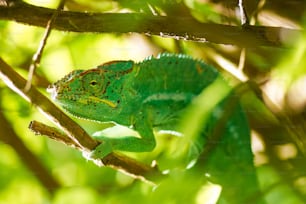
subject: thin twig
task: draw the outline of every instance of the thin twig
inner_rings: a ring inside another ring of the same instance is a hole
[[[241,51],[239,59],[239,61],[237,69],[241,72],[242,72],[245,64],[246,58],[246,48],[242,48]]]
[[[57,8],[54,12],[52,16],[48,21],[47,24],[43,37],[35,54],[33,55],[32,62],[29,68],[28,79],[28,80],[24,89],[26,91],[28,91],[31,87],[32,78],[35,71],[35,70],[40,63],[42,54],[44,49],[46,45],[47,40],[51,32],[52,26],[54,22],[58,15],[59,11],[63,9],[65,2],[65,0],[61,0]]]
[[[30,126],[29,124],[29,129],[33,131],[36,135],[43,135],[47,136],[52,139],[65,144],[65,145],[70,146],[79,150],[82,151],[82,147],[77,143],[76,143],[69,137],[55,128],[49,126],[37,121],[31,121]]]
[[[238,5],[240,13],[241,25],[244,26],[248,26],[249,24],[249,18],[248,18],[246,10],[244,6],[243,0],[239,0],[238,3]]]

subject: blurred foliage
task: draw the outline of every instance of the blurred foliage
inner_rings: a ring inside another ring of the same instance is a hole
[[[190,175],[185,175],[183,170],[178,170],[165,180],[161,186],[155,188],[148,184],[130,177],[110,168],[99,168],[84,159],[79,152],[63,145],[42,137],[37,137],[27,129],[30,120],[48,121],[34,108],[0,82],[1,112],[9,122],[10,126],[27,147],[60,185],[59,189],[46,189],[39,180],[37,175],[43,172],[30,171],[28,158],[16,153],[15,146],[0,141],[0,204],[52,203],[56,204],[69,203],[82,204],[113,203],[213,203],[217,200],[221,187],[210,183],[204,185],[201,178],[195,178]],[[242,72],[238,71],[258,86],[259,94],[248,93],[242,96],[242,103],[248,115],[252,131],[252,145],[259,179],[263,194],[268,203],[306,203],[306,138],[305,108],[306,104],[306,35],[299,39],[293,39],[293,49],[287,49],[263,47],[246,50],[245,60]],[[138,34],[99,34],[71,33],[52,31],[42,58],[41,64],[33,79],[33,83],[44,92],[47,85],[74,69],[91,68],[108,61],[130,59],[137,61],[164,51],[185,53],[204,60],[218,68],[232,85],[239,83],[234,73],[225,72],[230,68],[237,70],[241,54],[241,48],[215,44],[180,41],[158,37],[149,37]],[[107,0],[67,0],[65,10],[85,12],[137,12],[156,13],[160,15],[177,15],[192,16],[199,21],[239,25],[239,20],[236,16],[236,1],[215,0],[211,1],[191,0],[186,1],[174,0],[151,0],[147,1]],[[0,56],[26,78],[29,65],[42,37],[44,29],[18,24],[14,22],[0,21]],[[246,2],[246,9],[251,18],[251,23],[258,25],[305,28],[304,14],[305,2],[301,0],[290,0],[284,1],[268,0]],[[165,135],[158,138],[158,147],[153,153],[128,154],[147,164],[157,157],[160,161],[161,168],[166,170],[168,158],[163,155],[169,143],[175,141],[174,137]],[[101,124],[75,119],[90,133],[101,129]],[[59,1],[46,1],[26,0],[31,4],[55,8]],[[5,137],[12,137],[4,132]]]

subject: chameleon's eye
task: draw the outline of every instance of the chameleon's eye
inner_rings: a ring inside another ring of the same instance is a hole
[[[82,77],[81,75],[82,86],[88,93],[93,94],[103,93],[106,87],[105,87],[106,85],[104,81],[104,76],[102,75],[94,69],[95,70],[89,70],[84,73]]]
[[[97,85],[98,84],[96,80],[92,80],[91,82],[90,80],[90,85],[93,86]]]

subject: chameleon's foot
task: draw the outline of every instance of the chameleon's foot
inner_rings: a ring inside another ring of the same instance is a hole
[[[103,139],[99,145],[92,151],[88,153],[89,152],[83,152],[83,158],[84,156],[87,160],[91,160],[95,162],[95,160],[104,158],[106,156],[113,151],[113,149],[111,143],[108,139]]]
[[[101,144],[98,145],[90,154],[91,158],[95,159],[102,158],[103,158],[113,151],[112,145],[110,141],[106,139],[103,139],[101,143]]]

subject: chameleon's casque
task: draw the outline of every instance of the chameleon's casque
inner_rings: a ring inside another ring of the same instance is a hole
[[[137,152],[152,151],[155,146],[153,129],[177,131],[177,124],[186,109],[199,94],[219,77],[217,70],[201,61],[185,55],[161,54],[156,58],[150,57],[139,63],[131,61],[118,61],[110,62],[89,70],[75,70],[49,87],[53,99],[69,112],[78,117],[103,122],[111,121],[132,128],[138,132],[141,137],[128,136],[117,138],[111,138],[100,135],[101,144],[94,152],[94,157],[102,157],[114,150]],[[232,114],[225,125],[220,141],[208,160],[206,171],[218,180],[222,181],[236,179],[235,184],[228,182],[221,185],[234,189],[225,193],[229,198],[248,182],[255,182],[247,185],[255,188],[245,189],[245,194],[249,195],[255,191],[256,181],[255,171],[253,167],[252,154],[250,146],[250,132],[245,115],[240,105],[236,104],[233,108]],[[210,118],[210,123],[203,128],[202,138],[208,138],[211,131],[220,118],[213,112]],[[236,172],[240,172],[247,177],[231,178]],[[215,108],[220,111],[225,105],[227,98]],[[223,165],[216,165],[215,160],[220,160]]]

